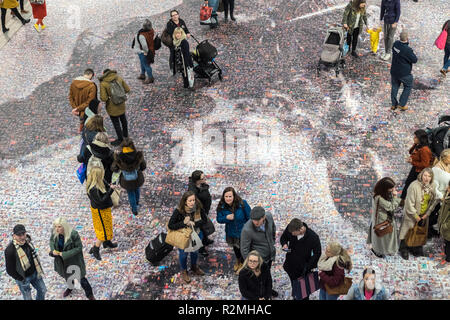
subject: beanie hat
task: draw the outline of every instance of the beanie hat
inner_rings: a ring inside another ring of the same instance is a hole
[[[260,206],[255,206],[251,211],[250,215],[252,220],[259,220],[265,216],[265,209]]]

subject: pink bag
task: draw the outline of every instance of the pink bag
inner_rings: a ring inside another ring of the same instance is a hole
[[[444,50],[446,43],[448,35],[448,34],[446,29],[447,25],[438,37],[435,42],[436,47],[441,50]]]

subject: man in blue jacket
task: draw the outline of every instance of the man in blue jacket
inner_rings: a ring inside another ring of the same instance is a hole
[[[385,60],[389,60],[391,57],[392,46],[394,41],[394,38],[400,16],[401,11],[400,0],[382,0],[381,6],[380,17],[380,21],[384,20],[384,26],[383,30],[384,36],[385,52],[381,59]]]
[[[390,71],[391,75],[391,99],[392,105],[391,109],[394,110],[398,107],[402,111],[409,109],[406,105],[413,85],[413,77],[411,73],[412,68],[412,64],[416,63],[418,59],[411,48],[409,46],[408,35],[406,31],[403,31],[400,35],[400,41],[395,42],[392,50],[393,54],[392,63]],[[404,87],[403,91],[400,97],[400,101],[397,100],[397,94],[402,83]]]

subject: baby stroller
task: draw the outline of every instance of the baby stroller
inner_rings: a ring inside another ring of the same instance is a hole
[[[339,73],[341,68],[345,68],[345,64],[344,57],[348,51],[348,46],[346,43],[346,35],[343,28],[339,25],[335,25],[327,30],[327,34],[325,40],[323,44],[323,48],[319,62],[317,66],[317,76],[320,72],[321,65],[325,65],[327,67],[335,67],[336,77]]]
[[[191,52],[194,64],[194,71],[196,78],[208,79],[210,85],[213,76],[217,74],[220,81],[223,81],[222,75],[222,71],[215,61],[215,57],[217,56],[217,49],[206,40],[199,42],[196,38],[191,35],[198,44],[196,47],[195,52]]]

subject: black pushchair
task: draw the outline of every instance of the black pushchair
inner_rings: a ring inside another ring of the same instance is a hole
[[[211,84],[213,76],[217,74],[220,81],[223,81],[222,71],[215,61],[217,54],[217,49],[206,40],[199,42],[196,38],[192,36],[194,40],[198,43],[194,52],[191,52],[194,64],[194,71],[196,78],[208,79],[209,84]]]

